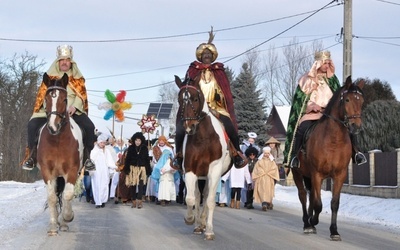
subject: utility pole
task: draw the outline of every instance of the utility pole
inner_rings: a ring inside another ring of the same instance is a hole
[[[352,37],[353,39],[352,32],[352,0],[344,0],[344,22],[343,26],[344,28],[343,34],[344,32],[343,47],[343,84],[346,80],[346,78],[352,74]]]

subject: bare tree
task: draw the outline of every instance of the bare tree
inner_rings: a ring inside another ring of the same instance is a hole
[[[288,45],[284,47],[282,51],[283,58],[281,61],[272,45],[266,60],[265,66],[266,72],[264,76],[267,82],[263,85],[266,87],[266,91],[270,91],[272,93],[266,93],[269,97],[269,99],[273,99],[272,105],[277,103],[282,104],[291,104],[293,97],[299,78],[309,70],[314,60],[314,52],[322,49],[322,42],[318,41],[313,42],[310,46],[301,45],[297,38],[293,38]]]
[[[15,180],[24,181],[31,180],[32,175],[25,173],[21,173],[23,168],[19,168],[19,164],[25,152],[27,137],[27,123],[32,113],[32,108],[34,103],[38,85],[40,83],[41,75],[40,69],[44,66],[44,62],[36,63],[37,57],[27,53],[17,56],[16,54],[10,61],[0,61],[0,135],[2,139],[0,144],[1,160],[1,165],[0,180]]]

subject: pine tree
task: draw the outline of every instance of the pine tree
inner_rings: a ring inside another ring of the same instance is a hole
[[[235,111],[238,124],[238,132],[241,140],[246,140],[248,137],[248,132],[255,132],[258,136],[256,140],[259,145],[263,145],[267,139],[266,130],[266,115],[264,111],[264,101],[261,96],[261,90],[257,90],[257,84],[254,75],[246,62],[244,63],[240,72],[231,85],[232,95],[233,93]]]

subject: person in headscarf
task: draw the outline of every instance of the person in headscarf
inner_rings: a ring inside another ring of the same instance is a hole
[[[257,156],[259,153],[259,151],[254,147],[249,147],[245,152],[245,154],[248,159],[248,169],[251,177],[255,166],[258,160]],[[253,202],[254,187],[253,186],[254,183],[248,183],[246,187],[246,198],[245,207],[248,209],[254,209]]]
[[[295,168],[299,167],[299,161],[297,156],[301,148],[303,136],[309,127],[321,117],[334,92],[340,88],[339,81],[335,74],[335,67],[329,51],[321,51],[315,53],[315,60],[309,72],[302,76],[300,79],[293,98],[292,105],[288,122],[285,147],[284,156],[284,166],[287,167]],[[359,165],[366,161],[365,156],[356,149],[355,141],[352,139],[353,145],[354,156],[353,158]]]
[[[73,59],[73,50],[71,46],[67,45],[57,46],[57,57],[47,72],[51,79],[59,79],[66,73],[69,78],[69,82],[67,86],[68,98],[68,115],[72,117],[77,124],[85,131],[84,143],[85,147],[84,152],[84,165],[87,171],[94,168],[94,164],[90,160],[90,153],[94,146],[95,138],[95,126],[88,116],[88,102],[87,93],[85,85],[85,79],[79,69],[76,62]],[[22,168],[26,170],[32,170],[36,165],[36,150],[39,132],[39,130],[46,122],[46,113],[43,105],[45,96],[48,87],[42,82],[39,88],[34,105],[33,114],[28,123],[28,146],[25,153],[25,158],[22,162]]]
[[[109,193],[109,184],[110,180],[109,173],[110,169],[116,169],[115,161],[116,163],[116,157],[112,155],[114,153],[112,148],[110,149],[107,148],[107,143],[108,137],[106,134],[102,134],[97,138],[97,142],[90,154],[90,159],[94,162],[96,166],[96,170],[88,172],[92,172],[91,180],[92,184],[92,189],[93,197],[96,207],[97,208],[104,207],[106,202],[108,201]]]
[[[270,155],[271,149],[270,147],[263,147],[263,158],[257,161],[257,162],[252,173],[252,177],[254,184],[254,202],[261,203],[263,212],[268,210],[266,209],[273,210],[273,205],[272,201],[275,193],[275,184],[279,179],[279,172],[278,167],[275,162],[270,159]]]
[[[172,156],[172,159],[174,155],[173,151],[173,147],[164,135],[161,135],[154,144],[152,148],[152,165],[156,167],[164,150],[168,150]],[[158,178],[156,181],[153,177],[152,179],[153,174],[154,168],[153,169],[148,175],[148,181],[146,187],[146,196],[151,200],[156,200],[157,204],[161,204],[155,199],[158,198]]]
[[[143,189],[146,184],[147,179],[146,168],[150,168],[149,152],[146,143],[144,136],[141,132],[136,132],[131,138],[132,144],[128,147],[126,156],[125,161],[124,171],[126,175],[126,185],[130,188],[133,195],[132,200],[132,208],[137,208],[139,209],[143,207],[142,199],[143,193]],[[135,191],[138,186],[138,192]]]
[[[202,77],[199,84],[209,107],[219,113],[220,117],[219,118],[223,124],[230,140],[233,144],[236,151],[234,155],[234,163],[236,167],[240,167],[245,164],[244,157],[240,149],[237,123],[234,108],[233,98],[228,78],[225,72],[224,65],[218,62],[213,62],[218,58],[218,53],[216,47],[212,42],[214,37],[213,31],[211,30],[208,43],[203,43],[198,46],[196,50],[196,57],[197,61],[192,62],[189,67],[186,74],[186,80],[190,79],[194,79],[198,76]],[[181,169],[183,157],[182,152],[182,146],[185,134],[183,122],[178,114],[176,125],[176,136],[175,140],[176,146],[176,161],[173,163],[176,168]]]

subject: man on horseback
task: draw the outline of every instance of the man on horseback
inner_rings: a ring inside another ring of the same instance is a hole
[[[229,81],[225,72],[224,65],[218,62],[212,63],[216,60],[218,53],[216,48],[212,41],[214,37],[213,31],[211,30],[208,43],[203,43],[198,46],[196,50],[196,57],[198,61],[192,62],[187,70],[186,79],[194,79],[199,75],[201,76],[200,85],[201,89],[210,108],[218,113],[220,120],[223,124],[227,134],[235,149],[234,163],[236,167],[240,167],[243,165],[244,161],[240,155],[242,155],[239,144],[239,138],[237,128],[236,116],[235,115],[232,95]],[[183,157],[182,152],[182,146],[185,135],[182,119],[178,114],[176,125],[176,149],[177,155],[173,165],[178,169],[181,169]]]
[[[297,157],[298,153],[302,146],[304,136],[306,132],[323,114],[325,108],[332,96],[334,92],[340,88],[339,81],[335,74],[335,67],[330,55],[329,51],[315,52],[315,60],[309,72],[302,76],[300,79],[294,95],[287,128],[287,139],[285,145],[284,158],[284,166],[294,168],[299,167],[299,161]],[[353,161],[358,165],[365,163],[366,159],[364,155],[358,151],[354,136],[350,134],[353,146]]]
[[[73,59],[73,51],[71,46],[67,45],[57,46],[57,58],[52,64],[47,72],[51,79],[60,78],[66,73],[69,75],[69,83],[67,87],[68,95],[68,108],[67,112],[84,131],[84,142],[85,146],[84,155],[85,164],[86,169],[94,169],[94,164],[90,159],[89,155],[94,146],[95,138],[95,127],[94,125],[87,115],[88,113],[88,106],[87,93],[85,85],[85,80],[76,63]],[[22,164],[22,168],[26,170],[32,170],[36,165],[36,151],[39,133],[40,128],[46,123],[46,113],[43,105],[47,88],[43,82],[42,82],[39,88],[34,106],[33,114],[28,123],[28,146],[26,149],[25,158]]]

